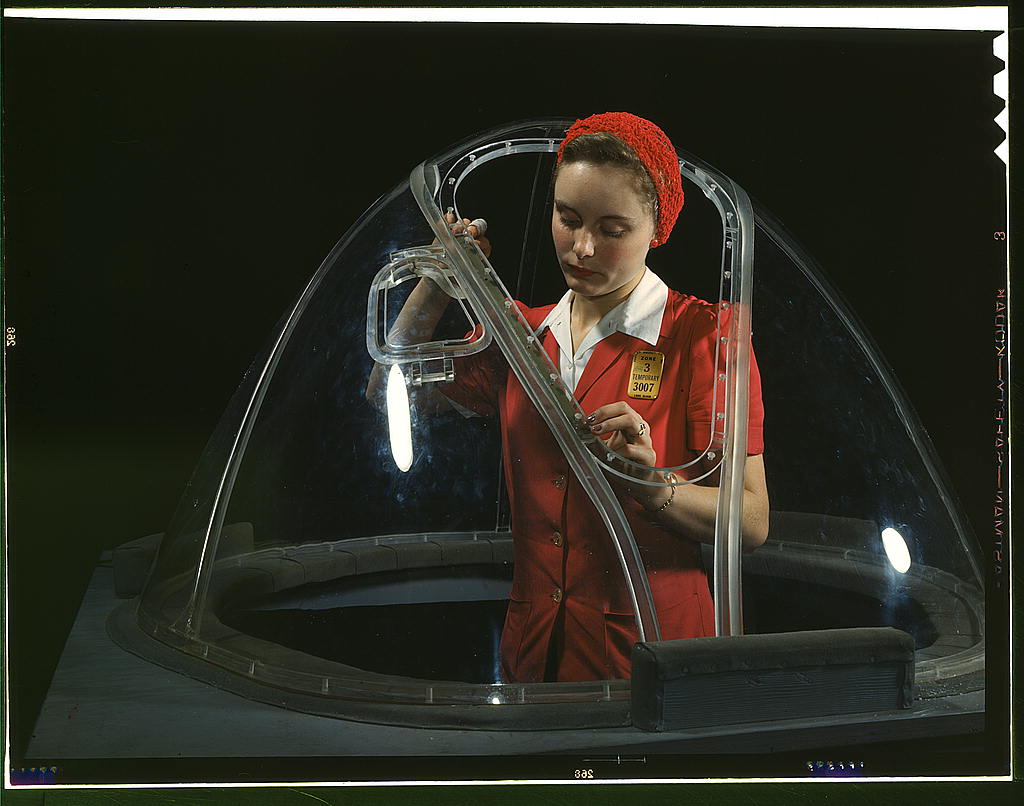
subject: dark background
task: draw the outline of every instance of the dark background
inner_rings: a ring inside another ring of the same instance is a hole
[[[992,120],[1003,106],[991,93],[992,33],[787,31],[618,26],[89,23],[7,20],[3,29],[5,327],[16,327],[17,345],[6,350],[7,516],[11,738],[17,766],[100,550],[164,529],[200,452],[247,365],[333,244],[365,209],[423,159],[480,130],[519,119],[626,109],[657,121],[681,147],[723,170],[777,216],[823,267],[874,336],[921,417],[988,558],[993,531],[995,363],[993,323],[996,290],[1005,287],[1005,245],[992,235],[1006,228],[1001,162],[991,153],[1003,136]],[[988,616],[994,659],[1005,631],[1005,590],[992,592]]]

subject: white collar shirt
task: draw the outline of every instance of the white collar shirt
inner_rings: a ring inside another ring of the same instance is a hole
[[[639,283],[627,299],[606,313],[588,333],[577,350],[573,354],[570,324],[570,316],[573,293],[569,290],[543,320],[535,332],[539,336],[546,327],[550,330],[558,345],[558,362],[561,379],[568,389],[575,391],[577,385],[595,348],[600,341],[617,332],[621,332],[642,340],[653,347],[657,344],[668,296],[668,286],[653,272],[647,268]]]

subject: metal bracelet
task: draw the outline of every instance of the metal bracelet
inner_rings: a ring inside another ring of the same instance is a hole
[[[662,512],[670,506],[674,499],[678,479],[671,473],[665,473],[664,480],[672,485],[670,497],[660,505],[657,509],[651,510],[646,510],[652,515],[656,515]]]

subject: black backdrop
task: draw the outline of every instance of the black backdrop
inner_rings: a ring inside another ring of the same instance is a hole
[[[6,354],[9,642],[13,757],[20,758],[99,551],[164,528],[206,439],[249,362],[331,246],[360,213],[420,160],[477,131],[519,119],[625,109],[654,119],[683,148],[722,169],[776,215],[822,265],[878,342],[930,434],[988,557],[993,539],[995,360],[992,323],[997,290],[1006,286],[1004,245],[992,235],[1006,228],[1001,162],[991,153],[1003,136],[992,120],[1002,105],[990,92],[997,63],[989,33],[733,29],[633,26],[254,24],[51,22],[7,19],[3,31],[4,119],[5,327],[15,327],[17,343]],[[989,634],[1005,635],[998,590],[990,608]]]

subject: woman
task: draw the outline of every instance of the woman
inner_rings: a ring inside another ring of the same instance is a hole
[[[586,421],[611,451],[647,467],[682,465],[703,455],[712,438],[711,399],[719,370],[715,362],[716,306],[672,291],[646,265],[647,252],[667,240],[683,202],[677,155],[669,140],[655,124],[627,113],[604,113],[574,123],[560,147],[555,173],[552,238],[568,291],[556,305],[522,311],[588,417]],[[501,642],[502,676],[508,682],[564,681],[629,677],[631,645],[637,640],[633,612],[605,527],[513,373],[494,347],[456,363],[456,379],[438,390],[461,409],[500,417],[515,550],[514,580]],[[714,635],[713,608],[698,542],[713,542],[718,492],[714,473],[700,483],[672,487],[618,484],[649,578],[663,639]],[[761,544],[767,535],[768,500],[762,459],[760,384],[755,363],[750,377],[750,423],[741,532],[746,548]],[[396,324],[413,339],[430,336],[449,299],[430,282],[420,282]],[[487,254],[491,245],[466,221],[448,220],[456,232],[467,226]],[[690,479],[706,474],[714,464],[705,458],[691,468]],[[638,375],[657,378],[656,388],[635,383]]]

